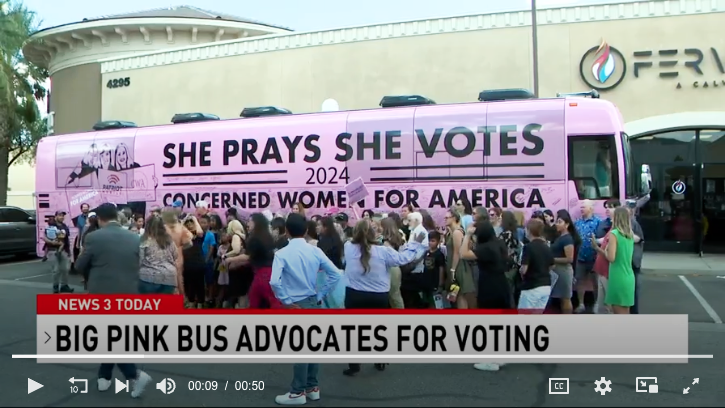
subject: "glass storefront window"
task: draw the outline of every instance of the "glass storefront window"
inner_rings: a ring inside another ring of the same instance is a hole
[[[701,157],[703,165],[701,170],[702,186],[702,226],[703,252],[725,252],[725,130],[712,130],[702,129],[699,134]]]
[[[691,164],[696,162],[696,146],[695,148],[696,132],[693,130],[682,131],[666,132],[632,139],[630,144],[635,162],[641,164],[668,163],[679,162]]]
[[[700,130],[700,147],[702,162],[705,163],[725,163],[725,130]]]
[[[649,164],[652,172],[653,182],[650,200],[640,211],[640,222],[647,241],[660,242],[681,243],[685,242],[694,243],[695,234],[694,209],[695,174],[696,152],[696,130],[668,132],[632,139],[630,144],[636,167],[642,164]],[[686,186],[684,194],[675,194],[671,188],[676,181],[682,181]]]
[[[685,250],[696,249],[705,253],[725,253],[725,129],[694,129],[692,130],[667,132],[631,139],[630,144],[636,167],[649,163],[653,178],[653,188],[650,201],[641,209],[639,219],[650,248],[657,250]],[[683,193],[673,192],[673,184],[680,180],[686,188]]]

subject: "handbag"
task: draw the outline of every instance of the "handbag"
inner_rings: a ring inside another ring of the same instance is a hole
[[[595,273],[608,279],[610,264],[605,255],[598,253],[594,264],[593,269]],[[610,236],[608,233],[604,238],[601,244],[601,247],[606,249],[609,241]]]
[[[507,260],[507,270],[505,273],[511,287],[514,288],[518,277],[519,282],[521,279],[520,273],[523,250],[523,244],[511,232],[507,231],[502,233],[500,237],[506,246],[508,255]]]

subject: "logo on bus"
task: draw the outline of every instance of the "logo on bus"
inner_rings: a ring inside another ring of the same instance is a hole
[[[108,176],[107,180],[109,184],[117,184],[120,180],[118,176],[113,174]]]
[[[604,91],[613,89],[619,85],[625,77],[627,69],[626,61],[622,53],[615,48],[609,45],[606,41],[602,41],[600,45],[590,48],[582,57],[579,67],[580,76],[585,83],[593,89]]]

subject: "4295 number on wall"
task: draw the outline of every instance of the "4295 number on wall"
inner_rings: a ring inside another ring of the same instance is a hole
[[[130,86],[130,80],[129,76],[124,78],[112,79],[107,82],[107,88],[115,88],[126,87]]]

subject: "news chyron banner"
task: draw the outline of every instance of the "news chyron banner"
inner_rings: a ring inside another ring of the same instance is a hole
[[[303,362],[336,363],[366,362],[387,363],[686,363],[688,352],[688,315],[558,315],[524,314],[514,311],[456,310],[380,310],[296,309],[268,310],[186,309],[180,296],[167,295],[155,296],[37,295],[37,359],[39,363],[98,363],[125,362],[148,363],[284,363]]]

